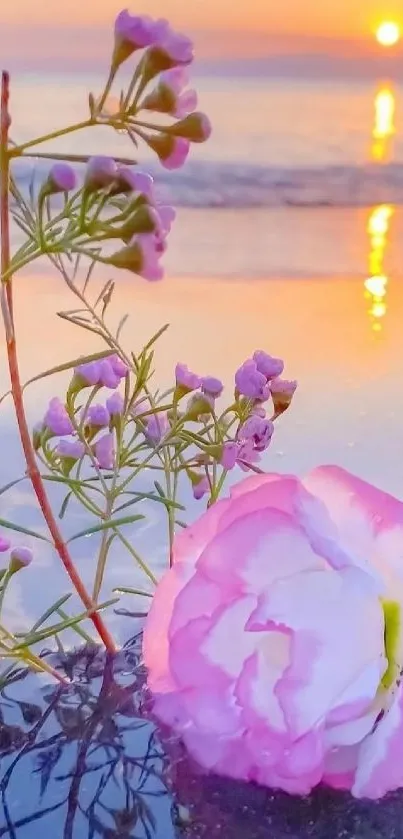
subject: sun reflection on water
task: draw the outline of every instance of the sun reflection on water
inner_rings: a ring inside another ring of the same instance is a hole
[[[372,148],[372,157],[374,161],[381,162],[385,162],[390,157],[392,150],[392,142],[395,131],[395,112],[396,104],[395,95],[393,89],[387,85],[382,85],[377,91],[374,104],[375,112],[375,119],[372,137],[373,141]]]
[[[394,213],[393,205],[378,205],[372,210],[368,220],[367,229],[370,241],[369,260],[369,275],[365,282],[365,296],[371,302],[368,310],[374,331],[381,331],[381,319],[385,316],[387,309],[387,304],[386,300],[387,294],[388,277],[384,270],[384,258],[387,245],[391,219]]]

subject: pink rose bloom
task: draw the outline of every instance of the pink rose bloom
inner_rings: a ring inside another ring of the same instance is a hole
[[[250,477],[234,487],[230,498],[219,501],[175,539],[173,566],[164,577],[153,600],[144,635],[144,653],[156,716],[179,733],[190,753],[206,770],[301,795],[307,794],[319,783],[350,790],[355,797],[376,799],[403,786],[403,686],[400,675],[403,661],[403,637],[401,615],[403,600],[403,503],[336,467],[321,467],[302,480],[277,474]]]

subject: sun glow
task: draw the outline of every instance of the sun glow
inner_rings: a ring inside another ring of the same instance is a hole
[[[395,22],[389,21],[384,21],[378,28],[376,32],[376,38],[379,44],[384,47],[391,47],[395,45],[399,42],[401,36],[400,29],[399,25]]]

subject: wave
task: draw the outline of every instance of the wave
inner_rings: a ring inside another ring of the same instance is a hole
[[[168,201],[178,206],[198,208],[247,208],[288,206],[293,207],[357,207],[378,204],[403,204],[403,163],[297,167],[272,167],[242,162],[190,161],[181,171],[169,172],[154,164],[142,166],[154,175],[159,197],[162,201]],[[15,164],[16,179],[23,185],[27,185],[34,172],[39,181],[44,177],[50,165],[41,159],[37,162],[19,161]]]

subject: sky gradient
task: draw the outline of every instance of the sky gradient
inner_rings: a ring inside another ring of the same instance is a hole
[[[403,0],[288,0],[284,3],[273,0],[250,0],[246,3],[234,0],[139,0],[130,10],[158,16],[168,16],[176,27],[192,33],[195,38],[198,54],[203,58],[242,58],[294,54],[349,56],[369,56],[375,52],[373,32],[382,20],[393,19],[403,25]],[[15,0],[0,4],[0,53],[3,63],[35,69],[52,66],[57,60],[63,64],[91,67],[103,57],[111,42],[113,22],[116,14],[125,4],[124,0],[73,0],[60,4],[55,0],[41,0],[40,4],[29,0]]]

